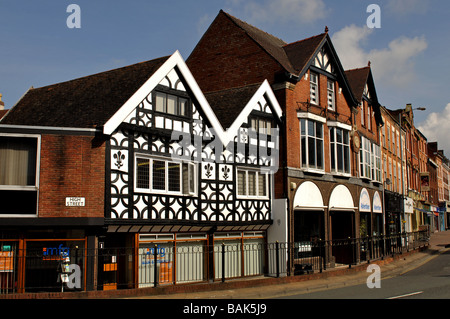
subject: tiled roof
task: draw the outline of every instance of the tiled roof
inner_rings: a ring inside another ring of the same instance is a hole
[[[229,128],[256,92],[261,85],[262,84],[255,84],[242,87],[204,93],[205,96],[215,113],[222,126],[225,130]]]
[[[368,67],[359,68],[345,71],[348,80],[354,95],[358,102],[361,102],[365,86],[368,80],[370,69],[369,65]]]
[[[295,71],[286,53],[283,48],[287,43],[280,39],[253,26],[223,11],[220,12],[224,14],[240,28],[243,30],[257,43],[281,65],[285,69],[289,72],[294,73]]]
[[[322,34],[308,38],[303,40],[288,44],[284,46],[284,50],[290,61],[295,71],[294,73],[298,75],[302,73],[308,65],[308,63],[314,56],[314,54],[319,46],[320,47],[326,36],[326,33],[322,33]]]
[[[3,116],[5,116],[8,111],[9,110],[0,110],[0,118],[1,120]]]
[[[96,74],[68,81],[39,88],[31,88],[0,122],[0,124],[42,126],[84,128],[102,127],[106,122],[162,65],[169,57],[160,58]]]

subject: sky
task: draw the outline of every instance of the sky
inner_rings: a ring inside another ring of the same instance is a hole
[[[380,103],[390,109],[404,108],[409,102],[414,108],[425,107],[426,111],[414,111],[415,124],[430,142],[438,141],[438,146],[450,159],[450,98],[447,94],[449,89],[450,16],[450,2],[445,0],[204,0],[130,0],[126,1],[108,0],[0,0],[0,93],[7,109],[12,107],[30,87],[40,87],[172,54],[178,50],[186,60],[195,46],[221,9],[289,43],[322,33],[327,25],[334,46],[345,69],[364,67],[370,60],[375,81],[376,90]],[[78,4],[79,11],[72,10],[70,4]],[[374,11],[370,4],[374,4],[379,8]],[[74,22],[79,22],[79,27],[72,27]]]

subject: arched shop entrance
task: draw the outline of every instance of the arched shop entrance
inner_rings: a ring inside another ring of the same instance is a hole
[[[293,201],[294,219],[294,242],[299,242],[312,241],[318,239],[325,239],[324,213],[326,206],[324,206],[322,195],[317,185],[312,182],[307,181],[302,183],[297,190]]]
[[[331,220],[331,237],[333,241],[333,248],[332,252],[336,262],[345,264],[350,263],[353,259],[353,253],[351,245],[350,245],[348,240],[355,237],[355,212],[357,208],[354,206],[354,202],[351,194],[348,188],[343,185],[339,185],[334,188],[331,194],[329,202],[329,209]]]

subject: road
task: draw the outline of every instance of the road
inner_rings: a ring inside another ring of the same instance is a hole
[[[383,279],[383,275],[381,272],[381,277],[380,288],[368,288],[367,284],[328,290],[310,293],[303,293],[286,296],[280,299],[450,299],[450,251],[447,251],[430,260],[430,261],[419,267],[396,277]]]

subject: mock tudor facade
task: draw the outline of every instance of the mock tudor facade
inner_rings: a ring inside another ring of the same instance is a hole
[[[1,163],[1,198],[8,198],[1,206],[1,234],[11,250],[23,256],[41,252],[62,253],[80,266],[83,277],[83,289],[109,289],[150,286],[154,283],[179,283],[215,280],[221,276],[218,249],[222,243],[240,243],[242,251],[249,245],[264,245],[272,218],[274,183],[273,175],[278,165],[278,128],[280,124],[281,109],[267,82],[203,95],[180,54],[169,56],[37,89],[31,88],[2,121],[0,127],[1,154],[9,160]],[[49,262],[46,266],[34,269],[32,265],[24,264],[15,270],[13,281],[22,293],[24,288],[59,289],[52,276],[46,277],[57,267]],[[261,251],[248,251],[239,266],[227,271],[227,278],[261,274],[266,265]],[[136,251],[131,261],[119,253],[104,255],[100,252],[115,249]],[[81,252],[99,248],[98,259],[83,256]],[[153,278],[155,266],[152,259],[157,249],[159,278]],[[13,165],[18,157],[22,158],[19,167]],[[210,103],[217,104],[217,113],[211,108]],[[182,269],[195,264],[196,268]]]

